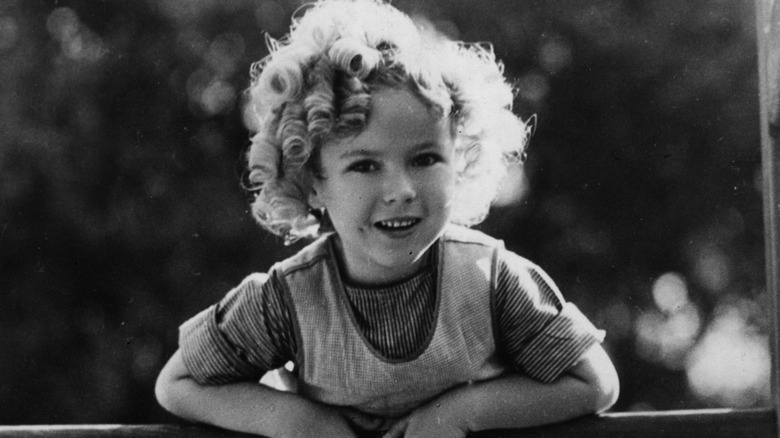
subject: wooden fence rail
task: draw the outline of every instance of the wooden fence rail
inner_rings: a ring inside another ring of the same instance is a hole
[[[780,426],[780,0],[755,0],[760,104],[760,119],[762,162],[764,221],[766,256],[766,286],[771,305],[770,310],[773,321],[771,346],[772,358],[772,375],[771,380],[773,405],[776,428]]]
[[[740,438],[773,438],[778,436],[774,410],[768,409],[736,410],[726,409],[624,413],[612,413],[599,416],[589,416],[566,422],[538,428],[519,430],[502,430],[477,433],[471,436],[479,438],[678,438]],[[0,438],[114,438],[118,437],[137,438],[166,437],[171,438],[245,438],[251,435],[225,431],[215,428],[189,424],[171,425],[67,425],[45,426],[0,426]]]

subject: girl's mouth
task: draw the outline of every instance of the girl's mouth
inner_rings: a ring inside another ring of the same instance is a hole
[[[404,219],[394,219],[379,221],[374,224],[377,228],[386,231],[400,231],[407,230],[413,227],[422,220],[418,218],[406,218]]]

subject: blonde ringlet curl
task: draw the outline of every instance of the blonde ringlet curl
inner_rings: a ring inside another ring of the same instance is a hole
[[[361,128],[366,125],[369,113],[370,101],[370,87],[364,82],[354,77],[346,77],[339,85],[339,93],[342,97],[338,103],[341,109],[334,131],[337,136],[343,133],[357,132]]]
[[[306,191],[298,182],[292,179],[276,179],[265,184],[256,197],[252,205],[252,212],[256,220],[271,232],[284,238],[287,245],[300,238],[300,233],[304,231],[312,236],[320,226],[318,220],[310,213],[306,198]]]
[[[268,139],[265,132],[255,134],[252,138],[252,147],[250,147],[248,155],[249,171],[248,179],[250,189],[259,189],[264,184],[277,178],[281,164],[281,157],[280,148]]]
[[[311,151],[311,144],[308,137],[308,132],[305,120],[305,111],[304,106],[297,102],[287,102],[283,108],[276,133],[276,140],[281,144],[282,158],[282,176],[300,169],[308,159]]]
[[[321,141],[331,130],[336,118],[335,96],[332,84],[334,80],[335,71],[332,65],[325,57],[321,57],[313,66],[308,77],[308,81],[311,85],[311,89],[304,99],[304,108],[306,112],[306,120],[308,132],[314,141]]]
[[[251,69],[254,83],[250,90],[250,97],[256,117],[261,118],[267,117],[270,111],[286,102],[295,101],[300,94],[303,86],[302,62],[305,55],[299,51],[289,50],[280,51],[278,56],[265,59],[254,64]]]
[[[252,66],[252,82],[248,91],[254,135],[247,157],[251,190],[256,194],[251,208],[257,221],[270,232],[284,237],[286,243],[318,235],[321,214],[315,214],[308,202],[313,174],[317,172],[316,153],[323,144],[359,133],[369,122],[372,91],[385,87],[409,89],[430,108],[450,120],[456,154],[457,188],[450,221],[468,226],[478,223],[485,218],[509,164],[523,154],[529,133],[527,125],[512,113],[513,90],[504,77],[502,64],[497,61],[490,44],[469,44],[449,40],[424,25],[419,25],[383,0],[320,0],[301,9],[302,15],[295,17],[289,34],[280,40],[268,39],[269,55]]]
[[[441,60],[445,65],[445,82],[450,86],[450,93],[456,109],[453,122],[457,160],[458,186],[453,204],[452,221],[468,226],[480,223],[486,217],[492,202],[498,194],[501,182],[505,176],[509,165],[521,162],[531,130],[522,120],[511,112],[514,95],[512,87],[507,83],[503,73],[503,64],[496,60],[492,46],[483,43],[469,44],[458,42],[443,42],[445,56]]]
[[[377,66],[382,59],[382,57],[379,51],[351,38],[343,38],[334,42],[328,52],[328,57],[337,67],[361,80],[366,78]]]

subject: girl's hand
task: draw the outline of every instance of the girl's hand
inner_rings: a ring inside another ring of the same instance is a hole
[[[313,418],[318,418],[321,414],[320,409],[326,409],[334,412],[326,413],[325,417],[332,415],[335,417],[342,417],[338,420],[320,420],[326,423],[335,423],[337,424],[326,425],[326,429],[321,429],[315,425],[311,430],[317,430],[317,436],[329,436],[327,430],[330,430],[330,426],[336,426],[336,436],[345,436],[350,437],[362,432],[375,432],[388,429],[390,421],[382,418],[363,413],[353,408],[347,407],[323,406],[317,406],[317,412]],[[299,384],[297,379],[290,369],[283,367],[267,373],[261,380],[260,383],[275,389],[279,391],[297,393]],[[342,428],[340,419],[346,421],[352,432],[348,435],[337,435]],[[301,429],[296,427],[296,431]]]
[[[462,438],[466,436],[468,431],[458,420],[459,416],[438,399],[432,402],[422,406],[415,410],[408,416],[397,421],[389,431],[385,434],[383,438]]]
[[[350,425],[347,417],[332,407],[318,404],[312,404],[309,408],[305,409],[305,414],[297,417],[293,424],[289,424],[284,430],[283,438],[302,438],[314,436],[328,438],[357,438],[357,435]]]
[[[305,414],[299,416],[293,427],[285,434],[285,438],[297,438],[314,436],[331,438],[355,438],[367,433],[388,429],[387,420],[366,414],[352,408],[323,405],[318,403],[312,403],[311,409],[305,409]]]
[[[344,417],[354,430],[361,432],[376,432],[382,430],[387,430],[389,426],[389,420],[379,417],[363,413],[353,408],[345,407],[341,407],[336,409],[338,409],[342,417]]]

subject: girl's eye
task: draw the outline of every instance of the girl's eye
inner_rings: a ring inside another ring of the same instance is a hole
[[[441,157],[437,154],[431,153],[425,153],[427,154],[422,154],[414,158],[413,164],[417,166],[426,167],[431,166],[439,162],[443,161]]]
[[[378,164],[370,160],[361,160],[351,164],[347,167],[347,171],[362,173],[366,173],[376,171],[378,168]]]

